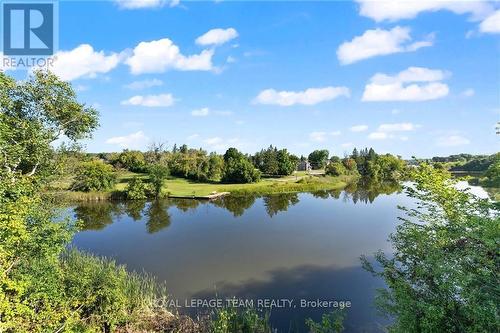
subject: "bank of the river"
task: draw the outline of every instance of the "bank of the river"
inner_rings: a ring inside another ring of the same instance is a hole
[[[263,178],[260,182],[247,184],[237,184],[205,183],[188,180],[183,178],[171,177],[166,181],[164,186],[163,191],[168,197],[177,198],[183,198],[210,199],[228,194],[235,195],[261,195],[281,193],[289,193],[311,191],[343,189],[350,183],[355,181],[357,177],[351,176],[345,176],[335,177],[320,175],[309,175],[303,172],[299,172],[290,176],[278,178]],[[67,186],[68,182],[60,182],[49,191],[59,198],[70,201],[94,201],[117,200],[126,199],[124,192],[129,181],[135,177],[139,177],[147,181],[147,175],[128,172],[118,173],[116,186],[111,190],[103,192],[84,192],[70,191]]]

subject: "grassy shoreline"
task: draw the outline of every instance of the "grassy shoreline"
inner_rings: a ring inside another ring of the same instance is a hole
[[[191,181],[183,178],[171,177],[166,181],[163,190],[167,197],[185,198],[210,199],[210,195],[214,193],[229,192],[232,196],[253,195],[262,195],[282,193],[306,192],[313,191],[342,189],[357,179],[355,176],[345,176],[335,177],[319,175],[309,175],[303,173],[280,178],[266,178],[257,183],[241,184],[205,183]],[[102,192],[82,192],[72,191],[62,188],[54,188],[47,190],[47,193],[59,199],[72,202],[91,201],[126,200],[125,190],[129,180],[137,176],[146,179],[148,178],[144,175],[128,172],[120,175],[114,189]]]

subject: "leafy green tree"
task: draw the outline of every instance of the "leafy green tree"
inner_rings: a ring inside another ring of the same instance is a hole
[[[337,156],[331,156],[330,158],[330,162],[341,162],[341,159]]]
[[[341,162],[332,162],[328,164],[325,169],[325,174],[333,176],[339,176],[347,174],[347,170]]]
[[[496,161],[493,162],[488,168],[485,174],[486,178],[487,178],[485,182],[483,184],[489,187],[495,187],[500,188],[500,152],[497,156]]]
[[[149,181],[152,187],[153,195],[158,199],[161,195],[162,189],[166,179],[167,179],[169,172],[168,168],[166,166],[159,164],[154,164],[149,167],[148,171]]]
[[[282,149],[277,151],[278,173],[280,175],[290,175],[295,171],[296,167],[296,165],[291,157],[291,156],[286,149]]]
[[[120,153],[116,161],[119,166],[123,167],[133,172],[144,172],[146,165],[144,155],[141,151],[133,150],[125,150]]]
[[[325,166],[328,160],[329,155],[329,151],[327,150],[315,150],[309,154],[308,159],[313,169],[323,169]]]
[[[353,173],[357,173],[357,164],[354,158],[346,158],[342,160],[342,163],[348,172]]]
[[[127,198],[127,199],[134,200],[143,200],[147,198],[149,190],[145,183],[138,177],[134,177],[128,184],[126,189],[125,191]]]
[[[77,103],[70,85],[47,73],[38,73],[27,82],[18,82],[0,73],[0,145],[2,154],[0,172],[0,331],[21,333],[36,332],[109,332],[119,325],[130,327],[139,315],[149,311],[159,291],[150,279],[128,273],[123,266],[117,266],[108,260],[82,254],[76,251],[67,252],[67,247],[76,228],[55,209],[50,197],[44,195],[42,188],[46,186],[48,171],[54,170],[55,166],[45,153],[53,151],[50,144],[58,132],[73,140],[89,136],[97,122],[96,113]],[[14,141],[18,146],[11,147]]]
[[[218,181],[221,179],[224,169],[224,159],[219,155],[215,153],[211,153],[209,156],[208,165],[208,171],[207,178],[211,180]]]
[[[453,185],[456,181],[451,180],[445,171],[435,169],[427,164],[422,164],[412,176],[416,184],[406,188],[407,194],[418,201],[416,208],[402,208],[407,216],[401,218],[401,223],[390,237],[394,253],[389,256],[380,251],[375,254],[375,258],[382,270],[376,270],[365,256],[362,260],[365,268],[385,280],[387,288],[379,291],[377,302],[379,309],[395,319],[390,328],[392,332],[497,332],[500,327],[498,315],[500,300],[500,286],[498,278],[498,268],[500,264],[499,242],[500,236],[500,213],[497,207],[488,200],[478,198],[464,191],[456,190]]]
[[[252,158],[254,165],[263,173],[267,175],[288,175],[292,174],[295,169],[298,162],[298,158],[294,156],[290,155],[286,149],[279,150],[271,145],[270,147],[255,154]]]
[[[71,188],[76,191],[104,191],[113,188],[116,180],[116,177],[112,166],[99,160],[96,160],[82,163],[79,169]]]
[[[90,137],[91,133],[98,125],[98,115],[95,109],[78,103],[75,93],[70,84],[59,80],[54,74],[37,70],[27,81],[18,81],[0,72],[0,141],[0,163],[5,172],[12,173],[20,172],[29,176],[44,172],[44,168],[53,167],[51,163],[52,151],[51,143],[63,136],[72,141]]]
[[[277,149],[271,145],[268,149],[263,151],[262,154],[262,164],[260,170],[264,173],[268,175],[278,175],[279,173],[279,164],[277,158]]]
[[[224,155],[224,173],[222,179],[223,182],[230,183],[250,183],[255,182],[260,180],[260,172],[256,170],[250,161],[241,153],[235,148],[229,148]]]
[[[290,153],[289,158],[294,167],[294,171],[296,170],[298,165],[300,161],[300,158],[297,156],[293,154],[291,154]]]
[[[386,181],[388,180],[392,180],[396,181],[402,178],[405,170],[405,165],[404,161],[397,157],[390,154],[386,154],[384,155],[378,155],[376,159],[376,163],[380,166],[380,175],[381,179]]]

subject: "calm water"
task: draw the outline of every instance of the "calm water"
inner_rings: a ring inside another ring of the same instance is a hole
[[[361,254],[370,255],[379,248],[390,253],[390,244],[386,241],[389,234],[394,231],[400,214],[396,205],[411,205],[410,200],[396,187],[387,186],[381,190],[352,188],[344,191],[274,195],[261,197],[227,198],[211,202],[188,200],[166,200],[155,202],[91,203],[74,208],[74,214],[85,221],[85,230],[76,235],[73,242],[77,247],[97,254],[115,258],[117,262],[127,264],[129,269],[149,272],[166,282],[172,299],[177,299],[181,305],[185,305],[185,300],[233,297],[244,299],[285,299],[295,301],[291,307],[271,309],[271,323],[282,332],[304,332],[304,318],[319,319],[322,313],[333,309],[304,308],[300,306],[300,300],[335,300],[352,302],[345,322],[348,332],[378,332],[387,321],[377,316],[373,304],[374,291],[384,285],[361,268],[359,258]],[[198,310],[183,307],[177,310],[191,313]]]

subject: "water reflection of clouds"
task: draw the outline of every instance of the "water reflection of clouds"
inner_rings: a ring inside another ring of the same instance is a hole
[[[288,332],[291,327],[296,329],[291,331],[305,332],[304,319],[310,317],[318,321],[322,314],[334,309],[302,307],[298,305],[301,299],[312,300],[350,300],[353,306],[347,310],[347,317],[345,322],[346,332],[382,332],[382,326],[388,322],[377,316],[372,303],[376,288],[384,287],[382,281],[374,278],[359,266],[343,268],[337,268],[333,266],[303,265],[290,268],[276,269],[270,272],[268,279],[261,280],[251,279],[237,283],[218,282],[216,288],[203,290],[193,294],[191,298],[209,299],[214,297],[229,298],[234,297],[253,300],[265,298],[270,299],[293,299],[296,307],[281,309],[272,309],[270,313],[273,325],[281,332]],[[192,314],[196,314],[198,309],[188,309]]]

